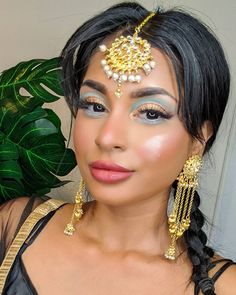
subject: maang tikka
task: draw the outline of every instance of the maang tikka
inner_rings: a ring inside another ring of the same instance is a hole
[[[101,60],[101,64],[107,77],[112,79],[118,83],[117,90],[116,88],[115,94],[118,98],[122,95],[121,88],[122,83],[125,82],[140,83],[142,78],[138,71],[143,70],[147,76],[155,66],[155,62],[151,54],[151,47],[150,43],[146,40],[138,36],[139,33],[143,27],[156,13],[152,12],[144,19],[140,25],[135,28],[135,33],[131,36],[129,35],[126,37],[122,35],[114,40],[109,49],[103,44],[99,46],[101,52],[105,53],[105,58]]]
[[[170,245],[168,249],[165,254],[165,257],[171,260],[175,260],[176,256],[176,242],[184,233],[189,227],[191,222],[190,217],[195,191],[198,185],[197,175],[202,165],[202,161],[200,155],[194,155],[187,160],[184,166],[182,171],[177,179],[178,182],[174,204],[172,211],[168,219],[170,238]]]

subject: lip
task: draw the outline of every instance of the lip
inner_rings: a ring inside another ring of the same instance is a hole
[[[127,179],[133,174],[133,171],[119,165],[115,163],[102,161],[94,161],[90,166],[90,170],[92,175],[97,181],[107,183],[114,183],[126,180]]]

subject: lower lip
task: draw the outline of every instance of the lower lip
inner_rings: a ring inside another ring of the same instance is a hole
[[[114,183],[126,180],[127,179],[131,176],[133,172],[129,171],[125,172],[108,170],[99,169],[93,168],[89,168],[91,169],[91,173],[92,175],[97,181],[107,183]]]

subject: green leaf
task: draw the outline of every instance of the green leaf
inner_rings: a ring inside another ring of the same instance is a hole
[[[19,154],[17,149],[15,145],[11,143],[7,143],[3,144],[4,143],[0,144],[0,161],[15,160],[17,160],[19,158]]]
[[[1,106],[5,106],[9,110],[14,113],[18,111],[24,112],[29,111],[36,107],[46,102],[49,103],[58,100],[63,94],[60,84],[60,79],[61,71],[59,67],[59,58],[54,58],[49,60],[36,59],[20,63],[14,67],[3,72],[0,77],[0,100]]]
[[[9,160],[7,161],[1,161],[0,168],[0,178],[8,178],[19,179],[23,178],[23,177],[21,169],[16,161],[13,161]]]
[[[50,192],[50,188],[62,186],[69,181],[62,181],[57,177],[67,175],[76,165],[74,152],[70,149],[66,148],[65,142],[66,140],[61,131],[61,122],[57,115],[50,109],[41,108],[44,102],[52,102],[58,99],[63,94],[60,85],[60,70],[58,67],[58,57],[50,60],[33,60],[26,62],[20,63],[16,66],[3,72],[0,77],[0,203],[13,198],[24,195],[30,195],[35,193],[39,195]]]
[[[25,192],[24,186],[20,183],[16,181],[11,179],[12,180],[4,179],[0,179],[0,204],[8,200],[13,199],[17,196],[22,196],[26,195]]]
[[[13,198],[16,195],[22,195],[24,192],[24,187],[22,183],[23,176],[21,168],[19,165],[18,160],[19,156],[18,151],[14,144],[10,143],[1,143],[0,146],[0,196],[3,201]]]
[[[4,138],[5,144],[1,144],[0,155],[1,162],[0,173],[0,178],[15,179],[22,179],[20,188],[14,190],[15,193],[22,191],[22,185],[25,189],[24,194],[40,193],[40,191],[44,191],[56,186],[63,185],[56,175],[63,176],[69,173],[76,166],[75,157],[73,151],[65,148],[65,140],[60,130],[54,125],[55,119],[50,121],[55,115],[52,111],[48,111],[39,107],[28,114],[14,116],[14,120],[12,120],[9,112],[4,112],[1,129],[5,131]],[[9,195],[9,188],[2,188],[7,185],[2,185],[0,193]],[[18,162],[8,161],[5,160],[16,159]],[[21,167],[22,171],[18,168]]]

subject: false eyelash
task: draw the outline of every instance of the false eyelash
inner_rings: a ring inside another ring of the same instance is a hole
[[[172,116],[169,114],[165,112],[162,112],[153,108],[146,108],[148,109],[143,109],[139,110],[139,113],[142,114],[149,112],[154,112],[156,113],[161,117],[165,119],[170,119]]]
[[[79,99],[77,103],[77,108],[80,109],[87,109],[89,105],[92,105],[93,103],[94,102],[89,102],[85,100],[81,100]]]
[[[169,119],[173,116],[172,115],[166,112],[161,106],[157,106],[156,104],[149,103],[147,104],[142,105],[135,111],[138,113],[143,114],[149,112],[154,112],[159,115],[158,116],[163,118],[165,119]]]

